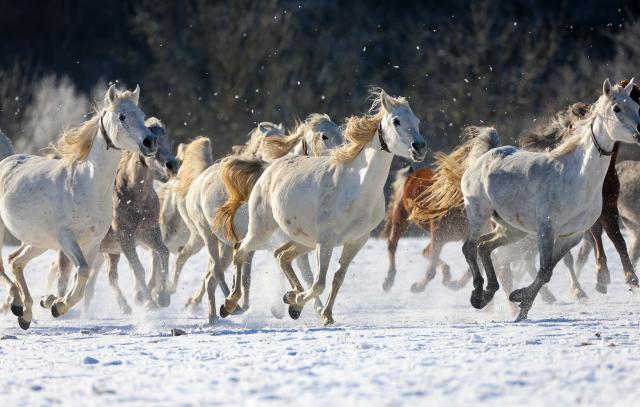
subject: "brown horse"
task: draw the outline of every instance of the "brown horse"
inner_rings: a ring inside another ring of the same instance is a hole
[[[388,247],[389,261],[389,268],[383,286],[384,291],[388,291],[393,284],[396,272],[395,261],[395,252],[397,248],[397,242],[410,223],[410,214],[415,212],[417,201],[426,202],[440,199],[442,191],[448,189],[449,173],[453,167],[449,164],[456,162],[461,156],[465,156],[479,145],[487,145],[495,148],[499,143],[494,127],[485,128],[470,126],[464,129],[465,143],[448,155],[440,153],[436,156],[437,170],[423,169],[406,175],[401,173],[394,184],[394,198],[387,212],[387,219],[385,229],[389,231]],[[443,284],[448,288],[456,290],[464,286],[470,278],[470,274],[466,273],[460,281],[451,281],[451,276],[448,265],[439,258],[441,252],[445,244],[449,242],[460,241],[466,237],[467,229],[467,224],[463,206],[456,206],[434,216],[420,217],[413,221],[421,228],[429,232],[431,238],[423,253],[428,259],[428,266],[423,278],[412,285],[411,289],[413,293],[423,292],[427,285],[435,276],[438,269],[442,272]]]
[[[404,170],[398,171],[393,187],[393,198],[387,210],[386,221],[382,235],[388,236],[388,251],[389,265],[386,277],[383,284],[384,291],[389,291],[394,283],[396,272],[395,255],[399,239],[405,232],[412,221],[410,215],[414,205],[414,200],[433,184],[435,172],[431,169],[425,168],[414,170],[410,167]],[[443,285],[454,290],[460,289],[469,281],[471,274],[467,272],[460,281],[451,281],[450,269],[448,264],[438,258],[445,243],[459,241],[465,238],[467,230],[466,219],[463,212],[456,209],[447,214],[440,219],[426,222],[418,221],[414,222],[417,226],[428,233],[431,238],[422,253],[428,260],[427,272],[422,280],[413,284],[411,288],[412,292],[420,292],[424,290],[428,282],[434,278],[437,271],[441,272]]]

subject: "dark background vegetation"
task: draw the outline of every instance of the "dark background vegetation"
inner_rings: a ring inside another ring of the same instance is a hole
[[[606,76],[616,80],[638,74],[640,32],[640,2],[606,1],[529,0],[456,2],[444,1],[198,1],[0,1],[0,128],[13,139],[19,150],[38,151],[67,126],[78,123],[90,111],[91,103],[101,98],[108,82],[115,81],[130,88],[140,83],[142,110],[163,120],[175,139],[183,141],[202,134],[212,138],[216,157],[228,153],[230,145],[240,143],[256,122],[267,120],[293,125],[294,119],[315,112],[328,112],[337,123],[349,115],[363,112],[369,106],[365,99],[368,86],[383,86],[390,94],[407,96],[423,124],[422,131],[433,150],[449,149],[458,142],[461,127],[468,124],[496,123],[504,142],[512,141],[520,132],[568,103],[595,99]]]

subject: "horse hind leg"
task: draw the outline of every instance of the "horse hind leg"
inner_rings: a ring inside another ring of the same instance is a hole
[[[304,292],[304,288],[300,282],[292,266],[292,260],[299,258],[309,252],[308,248],[298,245],[293,242],[289,242],[275,250],[274,255],[279,267],[283,274],[289,282],[293,290],[286,292],[283,298],[285,304],[289,304],[289,314],[292,319],[298,319],[302,311],[302,307],[300,307],[295,303],[295,299],[298,294]],[[280,318],[280,308],[273,304],[272,307],[272,313],[276,318]],[[310,287],[313,282],[313,276],[311,276],[311,281],[306,281]]]
[[[487,289],[483,292],[482,301],[482,308],[491,301],[495,293],[499,288],[497,277],[491,257],[491,253],[496,249],[523,237],[524,233],[498,225],[493,231],[481,237],[478,243],[478,254],[481,259],[483,265],[487,276]]]
[[[21,300],[22,304],[12,303],[11,308],[12,312],[18,317],[19,326],[24,330],[28,329],[32,320],[32,308],[33,300],[29,292],[27,284],[24,275],[24,268],[29,261],[43,253],[45,249],[38,248],[26,245],[22,249],[19,254],[12,258],[10,262],[11,269],[16,279],[16,283],[20,291],[22,296]]]
[[[105,254],[104,258],[106,261],[107,269],[107,273],[109,284],[113,291],[116,296],[116,300],[123,315],[129,315],[133,312],[121,290],[118,283],[118,266],[120,255],[118,254]]]

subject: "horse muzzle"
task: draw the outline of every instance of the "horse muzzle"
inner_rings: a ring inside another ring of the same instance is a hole
[[[427,150],[426,145],[426,143],[422,142],[415,142],[411,144],[411,148],[409,150],[410,156],[412,160],[412,161],[416,162],[423,161],[425,158]]]

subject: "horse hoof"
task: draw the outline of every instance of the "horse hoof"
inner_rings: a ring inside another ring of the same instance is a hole
[[[324,320],[324,327],[329,326],[335,323],[335,322],[332,317],[325,317]]]
[[[515,289],[509,296],[509,300],[512,302],[519,303],[525,300],[525,289]]]
[[[470,302],[473,307],[477,309],[483,309],[486,304],[484,303],[482,295],[475,295],[473,293],[470,299]]]
[[[30,326],[31,322],[32,321],[28,321],[21,317],[18,318],[18,323],[21,329],[26,330],[28,330]]]
[[[572,289],[572,294],[576,299],[580,300],[588,298],[587,294],[581,288],[577,288],[573,290]]]
[[[18,317],[22,317],[24,313],[24,309],[23,306],[15,304],[11,304],[10,308],[12,313],[16,316]]]
[[[208,325],[211,326],[215,325],[215,323],[216,319],[217,319],[215,315],[210,315],[208,319]]]
[[[639,287],[639,282],[638,277],[634,274],[629,273],[629,275],[625,276],[625,283],[634,287],[637,288]]]
[[[386,278],[382,286],[384,292],[389,292],[391,288],[392,288],[394,283],[394,279],[392,278]]]
[[[277,319],[283,319],[284,317],[284,311],[282,306],[280,305],[282,304],[273,304],[271,307],[271,312],[273,316]]]
[[[58,305],[60,304],[56,303],[51,306],[51,313],[54,318],[57,318],[61,316],[63,314],[59,312],[58,307]]]
[[[289,305],[288,310],[289,315],[292,319],[296,320],[300,317],[302,310],[297,310],[293,305]]]
[[[221,305],[220,308],[219,313],[221,318],[225,318],[229,316],[230,314],[227,310],[224,305]]]
[[[157,297],[157,303],[160,307],[165,308],[169,306],[170,304],[170,295],[167,293],[162,293],[164,294],[159,294]]]
[[[548,304],[552,304],[556,302],[557,300],[555,296],[548,290],[541,290],[540,292],[542,300],[546,303]]]
[[[246,311],[242,307],[238,306],[236,306],[235,310],[230,314],[233,315],[241,315],[245,313]]]
[[[607,290],[607,285],[599,283],[597,283],[595,287],[596,291],[602,294],[606,294],[608,289]]]
[[[426,287],[424,284],[422,284],[415,282],[417,283],[413,283],[410,288],[411,292],[416,294],[424,291]]]
[[[128,305],[126,305],[121,307],[121,311],[123,315],[130,315],[132,314],[132,310],[130,306]]]

